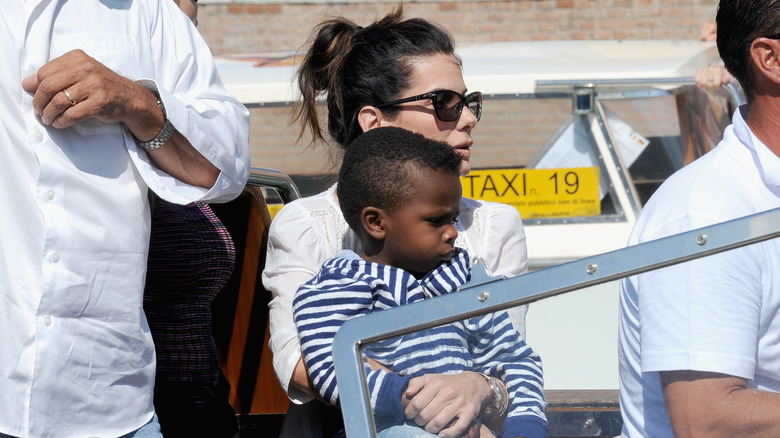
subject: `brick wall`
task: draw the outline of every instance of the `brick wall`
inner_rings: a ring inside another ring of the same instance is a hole
[[[407,16],[418,16],[438,22],[452,32],[458,45],[512,40],[603,39],[696,39],[699,23],[714,20],[717,0],[518,0],[502,1],[404,2],[404,6]],[[199,29],[215,53],[297,49],[305,42],[312,27],[321,20],[336,15],[344,15],[362,24],[386,13],[394,3],[293,3],[261,4],[233,2],[229,4],[200,2]]]

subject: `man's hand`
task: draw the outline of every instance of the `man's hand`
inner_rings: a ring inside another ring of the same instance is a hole
[[[444,438],[454,438],[463,436],[474,437],[479,437],[482,425],[479,416],[483,407],[492,397],[492,391],[484,378],[477,373],[466,371],[461,373],[453,375],[430,374],[411,379],[403,398],[406,417],[410,419],[430,433],[435,433]]]
[[[81,50],[73,50],[51,61],[40,68],[37,74],[24,79],[22,85],[25,90],[34,94],[33,103],[35,114],[41,118],[43,124],[62,129],[89,118],[95,118],[105,123],[123,122],[138,139],[145,140],[153,138],[164,124],[164,115],[157,105],[155,96],[143,86],[114,72]]]
[[[41,118],[42,123],[60,129],[69,127],[83,120],[94,118],[105,123],[123,123],[136,139],[144,142],[155,138],[165,124],[165,115],[157,103],[157,97],[144,86],[118,74],[77,48],[47,63],[38,70],[37,74],[24,79],[22,85],[25,90],[33,94],[34,113]],[[148,152],[150,158],[159,169],[186,183],[210,189],[218,177],[220,171],[191,146],[188,140],[176,131],[165,146]]]

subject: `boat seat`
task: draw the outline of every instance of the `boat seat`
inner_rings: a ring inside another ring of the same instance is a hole
[[[261,274],[265,264],[266,243],[271,219],[261,187],[247,185],[239,197],[227,203],[209,205],[231,234],[236,248],[236,266],[226,285],[212,304],[213,322],[212,331],[220,353],[221,367],[231,386],[230,401],[239,417],[240,425],[242,417],[257,414],[283,414],[287,411],[289,400],[280,385],[273,369],[271,352],[268,346],[269,335],[268,306],[270,294],[262,285]]]

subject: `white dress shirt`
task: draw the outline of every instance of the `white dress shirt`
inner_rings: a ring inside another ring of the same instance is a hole
[[[248,111],[224,91],[209,51],[195,28],[172,1],[150,0],[13,0],[0,2],[0,47],[4,59],[0,67],[0,228],[0,432],[21,437],[117,437],[139,428],[151,419],[155,360],[154,347],[141,306],[149,236],[148,187],[170,202],[184,203],[196,200],[225,201],[238,195],[248,176]],[[88,120],[66,129],[47,128],[33,112],[31,95],[23,90],[20,82],[47,62],[77,47],[126,78],[145,81],[158,89],[170,121],[198,151],[222,171],[211,190],[189,186],[156,169],[123,126]]]
[[[328,190],[314,196],[300,199],[284,206],[271,223],[265,269],[262,275],[263,284],[272,294],[273,299],[269,305],[271,338],[269,344],[272,351],[274,368],[282,386],[292,401],[299,404],[312,400],[311,396],[289,385],[295,366],[301,357],[301,347],[293,317],[292,304],[298,287],[313,277],[324,262],[345,248],[360,253],[360,246],[356,234],[350,230],[339,208],[335,185]],[[466,250],[473,256],[482,256],[493,275],[515,276],[527,272],[527,251],[525,234],[518,211],[509,205],[462,198],[460,208],[460,216],[455,226],[459,233],[455,245]],[[513,326],[525,338],[525,317],[527,305],[508,310]]]

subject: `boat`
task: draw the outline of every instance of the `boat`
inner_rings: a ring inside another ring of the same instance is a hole
[[[527,238],[529,270],[544,284],[544,272],[580,260],[622,249],[643,205],[668,176],[716,146],[736,107],[745,101],[738,87],[729,84],[713,92],[696,87],[693,80],[696,70],[719,61],[714,44],[683,40],[655,41],[580,40],[573,41],[500,42],[459,47],[467,89],[482,91],[484,98],[483,117],[474,135],[477,146],[472,157],[472,174],[462,178],[464,196],[507,203],[520,210]],[[527,316],[527,342],[543,357],[546,395],[549,403],[550,436],[611,436],[620,435],[617,346],[618,290],[616,279],[533,301]],[[298,97],[294,81],[296,56],[295,52],[240,54],[217,57],[217,66],[227,89],[249,108],[253,119],[273,124],[280,118],[287,120]],[[324,190],[334,176],[314,167],[292,164],[276,169],[254,169],[250,185],[256,187],[268,205],[268,222],[285,201]],[[252,139],[254,161],[262,161],[264,147],[290,151],[290,163],[296,163],[296,135],[281,134]],[[582,275],[608,267],[584,265]],[[254,413],[238,409],[248,425]],[[237,392],[242,392],[241,382],[231,379]]]

